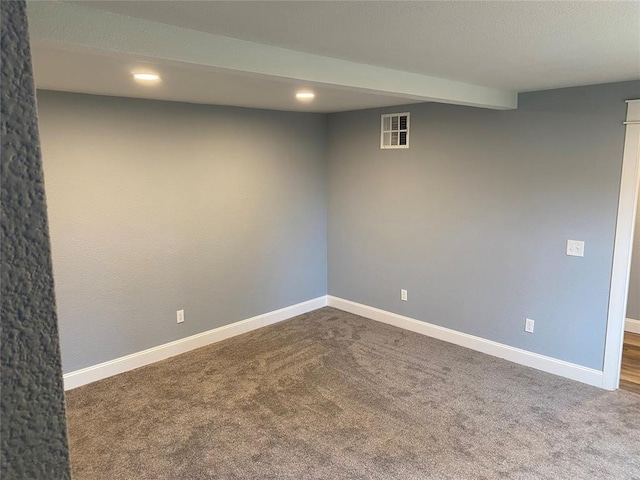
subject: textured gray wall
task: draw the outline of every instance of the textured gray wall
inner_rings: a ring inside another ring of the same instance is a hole
[[[638,320],[640,320],[640,194],[638,200],[635,229],[630,279],[627,310],[627,318]]]
[[[613,245],[624,138],[625,99],[637,97],[640,81],[521,94],[517,111],[493,111],[434,103],[330,115],[329,120],[329,294],[595,369],[602,368]],[[407,150],[379,150],[380,113],[411,111],[411,148]],[[586,241],[585,258],[565,256],[567,238]],[[524,333],[524,317],[536,319],[536,334]],[[400,288],[408,288],[409,302],[400,301]]]
[[[39,145],[33,80],[24,2],[0,1],[1,33],[1,171],[0,189],[2,222],[1,233],[2,268],[1,273],[1,360],[2,366],[0,404],[1,477],[5,479],[61,479],[70,478],[60,360],[46,208]]]
[[[53,258],[64,372],[69,372],[326,294],[326,116],[38,91],[38,106],[51,231]],[[177,309],[185,309],[185,323],[176,325]]]

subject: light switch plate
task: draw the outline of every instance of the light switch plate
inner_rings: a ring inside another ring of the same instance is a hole
[[[567,249],[566,254],[570,256],[584,257],[584,252],[585,242],[576,240],[567,240]]]

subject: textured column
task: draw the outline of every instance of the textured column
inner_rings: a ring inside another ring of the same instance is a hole
[[[1,176],[0,181],[1,217],[1,342],[0,353],[2,366],[0,399],[1,477],[5,479],[39,479],[54,480],[70,478],[70,472],[59,345],[42,165],[37,124],[34,87],[28,34],[25,1],[1,0],[0,4],[1,24],[1,74],[0,78],[1,108]]]

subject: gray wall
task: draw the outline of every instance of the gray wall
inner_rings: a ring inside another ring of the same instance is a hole
[[[70,474],[59,347],[46,208],[35,105],[35,96],[24,1],[1,1],[0,6],[1,32],[1,68],[0,81],[2,92],[0,129],[1,141],[1,165],[0,188],[2,225],[0,238],[2,261],[0,280],[1,290],[1,327],[0,349],[2,370],[0,396],[0,476],[5,479],[68,479]]]
[[[38,106],[50,220],[64,372],[69,372],[320,296],[327,293],[326,224],[326,116],[38,91]],[[185,323],[176,325],[177,309],[185,309]]]
[[[495,111],[440,104],[427,104],[336,114],[329,116],[329,294],[595,369],[602,369],[612,254],[624,137],[625,99],[637,97],[640,81],[521,94],[516,111]],[[411,148],[407,150],[379,150],[380,113],[411,111]],[[565,256],[567,238],[586,241],[585,258]],[[536,320],[536,334],[524,333],[525,316]],[[400,302],[400,288],[408,288],[409,302]]]
[[[631,319],[640,320],[640,196],[639,194],[638,202],[634,238],[630,279],[629,290],[628,294],[627,317]]]
[[[324,116],[45,92],[38,93],[65,371],[71,371],[325,294],[326,290],[326,201],[329,187],[329,293],[506,344],[598,369],[602,364],[615,218],[624,135],[625,99],[637,96],[640,82],[623,83],[521,94],[519,110],[502,112],[439,104],[426,104],[330,115],[328,152]],[[379,113],[411,110],[411,149],[379,150]],[[564,255],[567,238],[586,240],[586,257],[581,259]],[[536,319],[536,334],[526,334],[523,329],[525,316]],[[185,308],[187,322],[176,325],[175,310]],[[409,289],[409,302],[400,302],[399,288]],[[328,182],[325,159],[329,158]]]

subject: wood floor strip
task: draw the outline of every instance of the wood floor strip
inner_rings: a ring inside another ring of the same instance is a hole
[[[620,384],[620,388],[629,391],[639,394],[640,394],[640,384],[630,382],[621,379]]]
[[[625,332],[625,337],[624,339],[625,345],[640,347],[640,334],[638,334],[630,332]]]
[[[620,383],[620,388],[640,394],[640,334],[626,332],[624,338]]]

